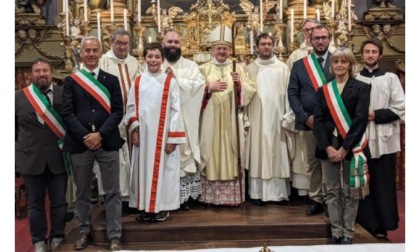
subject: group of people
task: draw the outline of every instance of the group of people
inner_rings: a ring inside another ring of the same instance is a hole
[[[80,251],[91,243],[91,187],[93,169],[98,179],[99,187],[105,203],[107,233],[111,251],[121,250],[122,209],[130,207],[140,211],[136,220],[143,222],[165,221],[173,209],[189,210],[190,199],[210,205],[240,206],[244,201],[247,192],[253,204],[261,205],[269,201],[288,201],[292,184],[301,196],[309,194],[312,202],[306,211],[307,215],[320,214],[327,205],[332,231],[331,244],[352,244],[356,214],[362,225],[373,233],[382,235],[398,226],[395,184],[395,153],[399,151],[399,123],[404,120],[404,93],[396,75],[379,69],[378,62],[383,50],[381,42],[373,39],[363,42],[361,50],[365,69],[354,77],[354,69],[357,63],[350,49],[329,47],[330,35],[328,28],[311,19],[303,24],[305,40],[300,49],[292,53],[287,66],[274,55],[274,39],[266,32],[255,37],[258,57],[244,68],[229,58],[232,51],[231,29],[223,25],[217,27],[208,36],[213,56],[212,60],[200,66],[182,56],[180,35],[175,31],[167,31],[161,44],[149,43],[144,48],[145,67],[129,54],[131,41],[128,31],[118,29],[111,35],[111,50],[102,56],[100,41],[95,37],[83,37],[80,56],[84,68],[65,78],[63,87],[52,84],[52,67],[48,61],[39,58],[32,63],[32,83],[15,94],[16,154],[16,169],[23,176],[28,189],[28,210],[32,240],[36,251],[47,251],[47,242],[54,251],[64,237],[67,205],[66,196],[68,177],[73,176],[76,189],[76,207],[79,223],[79,237],[73,248]],[[51,232],[46,243],[47,227],[44,204],[46,191],[51,202]]]

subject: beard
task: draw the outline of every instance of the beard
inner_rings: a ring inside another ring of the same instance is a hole
[[[173,63],[179,60],[181,56],[181,48],[168,48],[164,47],[165,59],[169,62]],[[176,52],[172,52],[171,49],[174,49],[175,51]]]

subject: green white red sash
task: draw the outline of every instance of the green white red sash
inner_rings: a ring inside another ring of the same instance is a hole
[[[366,133],[364,133],[362,138],[358,144],[352,149],[353,155],[350,164],[350,186],[352,198],[364,198],[368,193],[368,189],[369,177],[367,165],[367,159],[362,150],[367,146],[368,142],[366,135]],[[352,125],[352,121],[346,109],[338,89],[336,81],[334,80],[322,87],[324,92],[328,107],[339,132],[345,140],[347,133]]]
[[[38,116],[40,116],[46,124],[53,132],[58,138],[57,143],[60,149],[64,148],[63,147],[64,138],[66,133],[66,127],[64,123],[59,115],[38,88],[37,86],[32,83],[23,89],[23,91],[28,100],[36,112]],[[72,163],[71,160],[70,153],[66,152],[63,152],[63,157],[68,176],[69,175],[73,175]]]
[[[66,133],[66,128],[60,116],[59,115],[38,88],[37,86],[32,83],[32,84],[24,88],[23,91],[25,95],[36,112],[44,121],[49,128],[53,131],[55,135],[59,138],[58,143],[61,150],[63,145],[63,140]]]
[[[89,73],[84,69],[83,69],[79,71],[71,75],[71,76],[79,85],[96,99],[104,108],[108,113],[111,113],[111,109],[110,94],[108,89]]]
[[[303,58],[303,62],[306,69],[310,78],[312,84],[316,91],[317,91],[319,87],[323,86],[327,82],[321,66],[317,60],[315,53],[310,53],[307,57]]]

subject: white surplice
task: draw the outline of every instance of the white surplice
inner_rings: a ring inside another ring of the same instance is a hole
[[[185,143],[185,137],[184,126],[181,112],[180,97],[179,89],[175,79],[171,79],[169,88],[165,90],[165,82],[167,75],[162,71],[156,74],[146,72],[141,75],[141,79],[138,91],[138,114],[136,110],[135,85],[133,84],[128,96],[127,111],[126,116],[124,121],[129,128],[130,133],[138,127],[140,138],[140,142],[139,146],[133,145],[131,162],[132,172],[132,177],[130,189],[130,197],[129,206],[148,212],[155,213],[162,211],[174,210],[179,208],[179,174],[180,170],[179,151],[179,145],[172,153],[168,154],[165,151],[166,144],[181,144]]]
[[[268,60],[257,59],[246,67],[250,77],[255,83],[257,91],[250,103],[248,107],[249,121],[250,125],[247,137],[246,144],[245,166],[249,171],[249,194],[252,199],[260,199],[264,201],[273,201],[288,200],[289,191],[288,180],[290,176],[290,168],[286,135],[285,131],[282,127],[282,119],[285,114],[290,111],[289,104],[287,98],[287,88],[289,80],[290,72],[286,65],[278,60],[276,56]]]

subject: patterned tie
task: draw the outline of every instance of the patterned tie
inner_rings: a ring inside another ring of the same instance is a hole
[[[320,57],[318,57],[317,60],[319,64],[321,67],[322,70],[323,68],[323,64],[322,64],[324,60],[324,58]]]
[[[90,73],[94,78],[95,76],[95,72],[90,72]]]

